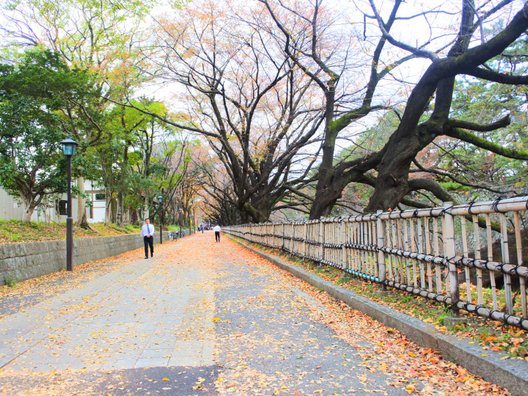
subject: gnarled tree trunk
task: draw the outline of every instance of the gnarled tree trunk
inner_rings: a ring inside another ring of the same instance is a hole
[[[80,175],[77,179],[77,185],[79,192],[77,203],[77,224],[81,227],[86,229],[90,229],[90,227],[87,219],[86,206],[86,200],[84,196],[85,189],[85,185],[84,178]]]

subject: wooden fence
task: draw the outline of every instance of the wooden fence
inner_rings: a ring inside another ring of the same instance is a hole
[[[438,208],[387,212],[300,222],[255,224],[227,227],[224,231],[242,238],[269,247],[283,250],[293,255],[336,267],[358,277],[402,290],[447,304],[457,313],[462,310],[528,330],[526,283],[528,275],[527,259],[528,197],[515,198],[453,206],[448,203]]]

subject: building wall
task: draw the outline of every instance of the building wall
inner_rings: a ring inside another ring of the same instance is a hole
[[[105,208],[104,191],[101,191],[98,187],[93,185],[88,181],[85,186],[86,192],[93,203],[93,209],[87,207],[87,213],[88,221],[93,223],[105,221]],[[25,209],[23,204],[0,187],[0,219],[7,219],[22,220]],[[55,207],[38,207],[34,212],[32,216],[32,221],[52,222],[66,222],[66,216],[59,215]],[[77,217],[77,201],[74,197],[72,204],[72,215],[75,220]],[[66,200],[66,193],[59,199]],[[101,198],[100,194],[104,194],[102,200],[97,198]]]
[[[25,212],[25,208],[22,202],[16,198],[8,194],[5,190],[0,187],[0,218],[10,220],[8,219],[22,220]],[[32,221],[54,221],[56,222],[65,221],[65,216],[59,216],[54,207],[49,208],[39,207],[33,212]],[[73,216],[76,217],[77,213],[76,205],[73,205]],[[61,199],[66,199],[66,195]]]
[[[17,219],[21,219],[23,214],[23,207],[16,202],[13,197],[9,195],[6,191],[0,188],[0,218],[5,219],[10,219],[14,218]]]
[[[106,214],[106,205],[105,194],[104,189],[99,187],[91,181],[85,181],[85,189],[91,203],[92,203],[91,207],[87,208],[87,214],[88,222],[95,223],[101,222],[105,222]]]
[[[66,269],[66,245],[65,241],[41,242],[9,244],[0,245],[0,285],[5,283],[6,279],[20,281],[58,271]],[[143,239],[138,235],[126,235],[122,236],[78,239],[74,241],[74,253],[73,262],[74,266],[87,262],[113,256],[143,246]]]

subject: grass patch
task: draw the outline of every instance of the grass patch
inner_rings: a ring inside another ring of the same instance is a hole
[[[16,286],[17,282],[15,278],[11,276],[7,275],[4,278],[4,282],[5,286],[12,288],[13,288]]]
[[[141,227],[134,225],[130,225],[118,226],[120,225],[110,223],[105,225],[104,223],[94,223],[89,226],[96,231],[99,236],[110,236],[137,233],[139,234]]]
[[[348,274],[344,273],[336,282],[336,284],[342,286],[346,285],[350,282],[352,281],[352,277]]]
[[[0,244],[11,243],[34,242],[56,240],[65,240],[66,236],[66,223],[25,222],[16,220],[0,220]],[[127,234],[140,233],[140,227],[132,225],[120,226],[113,224],[94,223],[90,224],[91,230],[84,229],[74,225],[74,238],[80,238],[123,235]]]

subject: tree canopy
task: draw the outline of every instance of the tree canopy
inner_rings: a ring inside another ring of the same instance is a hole
[[[89,73],[69,68],[56,53],[50,50],[35,48],[25,52],[18,64],[0,64],[0,184],[13,195],[22,199],[26,206],[26,219],[31,218],[31,214],[47,195],[66,191],[65,172],[61,166],[64,160],[58,143],[65,138],[73,124],[86,122],[79,109],[90,96],[97,96],[98,92]]]
[[[229,223],[267,221],[275,215],[316,218],[349,211],[382,211],[400,206],[425,207],[448,201],[526,194],[526,110],[528,2],[516,0],[456,0],[421,2],[358,0],[338,4],[329,0],[296,1],[253,0],[241,5],[199,0],[160,6],[156,3],[68,1],[16,1],[7,5],[7,23],[2,29],[5,40],[0,121],[3,135],[0,179],[4,187],[34,209],[40,195],[22,193],[24,181],[15,182],[15,168],[27,175],[37,166],[42,195],[61,191],[58,174],[60,159],[52,156],[52,146],[69,132],[82,144],[76,167],[81,197],[83,177],[91,178],[105,189],[108,219],[123,223],[161,210],[155,200],[162,192],[170,198],[163,206],[176,219],[182,212],[189,219],[193,208],[200,206],[207,217]],[[22,116],[18,124],[14,114]]]

